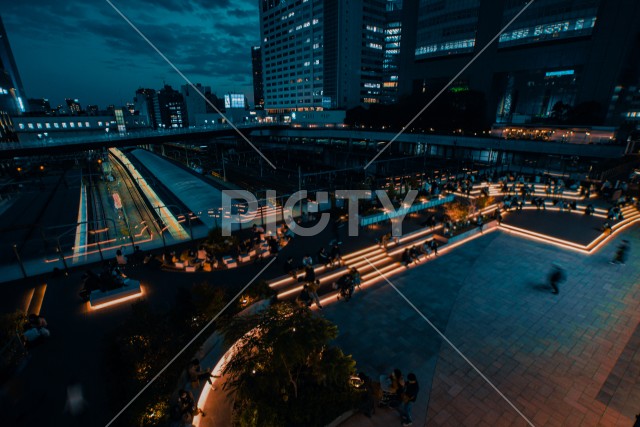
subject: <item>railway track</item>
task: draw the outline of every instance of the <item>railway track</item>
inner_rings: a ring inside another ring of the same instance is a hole
[[[145,232],[141,228],[147,227],[147,232],[150,236],[154,233],[160,233],[160,228],[154,214],[149,209],[148,203],[138,188],[137,183],[134,183],[132,178],[129,173],[115,156],[110,155],[110,161],[113,168],[116,172],[125,188],[141,221],[139,231],[135,225],[132,231],[136,237],[140,237],[140,234]]]

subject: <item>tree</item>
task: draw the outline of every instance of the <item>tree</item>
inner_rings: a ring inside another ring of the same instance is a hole
[[[469,203],[466,201],[456,200],[452,202],[445,205],[445,213],[452,222],[456,223],[460,222],[465,221],[470,214],[471,210]]]
[[[328,344],[338,336],[338,328],[326,319],[315,315],[310,310],[286,302],[276,304],[254,315],[235,318],[225,329],[225,339],[230,343],[236,343],[237,352],[233,355],[223,369],[223,373],[228,378],[223,387],[236,397],[235,424],[241,426],[323,426],[352,406],[356,398],[356,393],[349,384],[349,378],[355,373],[355,363],[351,357],[343,354],[341,350]]]

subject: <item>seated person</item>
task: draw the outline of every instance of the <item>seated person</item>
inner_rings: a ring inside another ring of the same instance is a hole
[[[307,283],[315,281],[316,276],[313,267],[309,265],[308,265],[304,267],[304,271],[305,273],[303,278],[297,280],[302,281],[303,281]]]
[[[205,379],[211,384],[213,384],[211,378],[212,374],[210,369],[203,370],[198,359],[193,359],[189,364],[187,369],[187,373],[189,377],[190,382],[192,383],[192,388],[196,388],[193,385],[199,386],[199,382],[201,379]]]
[[[116,252],[116,261],[118,265],[123,266],[127,264],[127,258],[125,257],[120,249],[119,248]]]
[[[340,293],[339,297],[343,297],[347,301],[349,301],[354,291],[355,283],[354,285],[353,277],[349,271],[338,279],[337,284]]]
[[[335,243],[332,248],[330,257],[332,265],[336,263],[341,264],[341,252],[337,242]]]
[[[295,279],[297,277],[296,272],[297,274],[297,270],[295,267],[293,263],[293,258],[289,257],[283,266],[283,270],[285,274],[292,276]]]
[[[410,252],[408,248],[407,248],[403,251],[402,256],[402,261],[407,268],[411,263],[413,260],[411,256]]]
[[[413,261],[417,262],[418,260],[419,253],[418,250],[414,244],[409,251],[411,257]]]
[[[331,259],[327,253],[326,252],[324,247],[323,247],[319,250],[318,255],[318,262],[326,266],[330,264],[331,263]]]
[[[204,247],[205,246],[200,246],[200,247],[197,252],[196,259],[195,261],[198,262],[203,262],[209,259],[208,253]]]

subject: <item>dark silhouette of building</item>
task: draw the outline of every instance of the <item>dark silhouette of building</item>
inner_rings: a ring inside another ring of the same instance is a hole
[[[254,101],[255,109],[264,109],[264,99],[263,76],[262,65],[261,46],[254,46],[251,50],[252,65],[253,79],[253,83]]]
[[[71,115],[78,115],[83,111],[80,104],[79,105],[79,100],[77,99],[66,98],[65,101],[67,105],[68,113]]]
[[[148,127],[157,128],[158,124],[156,118],[154,103],[156,93],[155,89],[139,88],[136,92],[134,99],[134,107],[141,119],[146,120]]]
[[[459,92],[469,91],[483,94],[485,99],[486,123],[539,123],[552,120],[574,124],[604,124],[617,125],[628,117],[630,100],[638,99],[640,83],[640,2],[633,0],[610,2],[599,0],[536,0],[460,77],[449,90]],[[455,2],[404,0],[403,8],[400,95],[423,94],[427,98],[435,94],[499,33],[501,29],[523,8],[525,2],[518,0],[483,1],[467,0]]]
[[[190,85],[181,85],[181,93],[183,98],[186,114],[186,115],[183,119],[183,127],[196,126],[196,116],[200,114],[206,114],[209,106],[207,101],[211,102],[211,88],[208,86],[204,86],[199,83],[194,84],[195,88]]]
[[[186,126],[186,110],[183,97],[181,93],[175,90],[169,85],[165,85],[163,89],[159,90],[154,97],[154,110],[158,128],[180,128]]]
[[[43,114],[52,114],[52,109],[49,100],[44,98],[28,98],[28,108],[31,113]]]

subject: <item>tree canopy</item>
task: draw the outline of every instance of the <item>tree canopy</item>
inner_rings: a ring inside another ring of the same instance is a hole
[[[338,336],[338,328],[328,320],[313,314],[310,310],[285,302],[272,305],[267,309],[254,315],[236,318],[226,327],[225,336],[229,343],[236,343],[236,352],[224,367],[224,374],[227,378],[224,388],[235,396],[235,426],[323,426],[351,407],[357,397],[348,380],[355,372],[355,361],[330,343]]]

